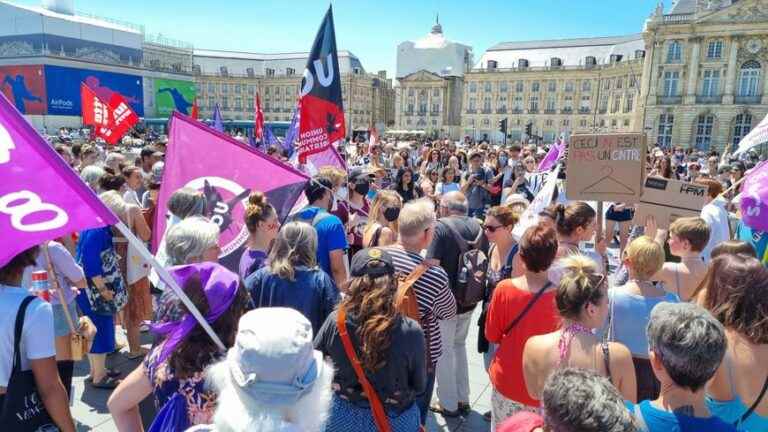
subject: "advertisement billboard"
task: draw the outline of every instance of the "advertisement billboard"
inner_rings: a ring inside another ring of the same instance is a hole
[[[7,99],[23,114],[31,114],[38,115],[45,114],[46,110],[46,91],[43,67],[39,65],[32,65],[28,66],[0,66],[0,89]]]
[[[113,93],[117,92],[127,101],[136,114],[140,116],[144,116],[142,80],[141,76],[82,69],[45,65],[45,78],[48,101],[48,114],[58,115],[81,116],[80,85],[85,82],[101,99],[106,101],[110,100]]]
[[[190,115],[196,95],[196,88],[193,82],[188,81],[165,79],[154,79],[155,92],[156,114],[160,117],[169,117],[174,110],[178,111],[182,114],[186,115]]]

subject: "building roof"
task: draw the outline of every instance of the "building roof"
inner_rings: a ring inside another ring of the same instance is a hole
[[[142,34],[141,26],[127,23],[118,23],[114,21],[111,22],[104,19],[79,15],[72,15],[60,13],[42,7],[34,6],[27,6],[0,0],[0,2],[9,6],[37,14],[49,18],[57,19],[79,24],[86,24],[111,30],[138,34]]]
[[[220,73],[222,67],[226,67],[228,75],[235,76],[246,76],[250,68],[256,76],[265,76],[268,69],[274,70],[276,75],[284,75],[288,73],[288,69],[293,69],[294,73],[303,73],[310,52],[280,53],[255,53],[251,52],[201,49],[195,49],[193,53],[193,61],[195,65],[199,66],[202,74],[207,75],[216,75]],[[338,53],[339,63],[339,70],[341,74],[358,73],[366,73],[358,57],[349,51],[339,49]]]
[[[517,67],[521,59],[528,60],[530,67],[540,67],[549,66],[552,58],[560,58],[564,67],[584,65],[586,57],[591,56],[596,58],[598,64],[608,63],[612,54],[622,55],[624,60],[634,58],[636,50],[645,50],[645,43],[641,34],[629,34],[631,35],[602,37],[510,42],[499,43],[488,49],[481,57],[475,68],[486,68],[489,60],[496,61],[498,68],[510,68]]]
[[[277,60],[300,59],[306,60],[309,56],[309,52],[277,53],[259,53],[239,51],[233,51],[209,49],[194,49],[193,55],[197,57],[214,57],[230,59],[255,60]],[[357,56],[350,52],[345,50],[338,50],[338,57],[348,57],[357,58]]]
[[[544,40],[504,42],[495,45],[488,49],[488,51],[515,50],[528,50],[532,49],[582,47],[611,45],[615,45],[642,39],[642,34],[629,34],[631,35],[617,36],[579,38]]]
[[[697,0],[675,0],[670,9],[669,14],[691,14],[696,12]]]

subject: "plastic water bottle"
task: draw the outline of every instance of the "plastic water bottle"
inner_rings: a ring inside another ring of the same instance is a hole
[[[33,294],[50,303],[50,295],[49,290],[50,286],[48,278],[48,273],[45,271],[34,271],[31,275],[31,290]]]

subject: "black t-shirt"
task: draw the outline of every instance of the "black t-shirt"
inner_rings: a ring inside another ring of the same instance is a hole
[[[440,261],[440,266],[445,270],[448,275],[450,287],[455,296],[454,286],[455,286],[459,268],[459,258],[460,252],[459,245],[453,233],[443,220],[447,218],[441,218],[436,225],[433,239],[427,251],[427,258],[433,258]],[[449,216],[454,226],[466,241],[471,242],[475,240],[483,229],[475,218],[464,216]],[[457,305],[457,313],[460,314],[471,311],[475,307],[469,308],[463,308]]]
[[[366,376],[386,408],[391,408],[399,413],[411,407],[417,396],[424,392],[426,387],[426,364],[425,339],[422,329],[416,321],[403,317],[398,317],[390,333],[390,345],[384,356],[384,366],[373,373],[365,369]],[[355,405],[360,407],[369,408],[370,406],[355,372],[346,354],[336,323],[338,311],[334,311],[326,320],[316,336],[314,342],[315,348],[331,359],[336,369],[333,381],[335,391]],[[348,314],[346,325],[349,336],[359,359],[361,354],[360,343],[357,334],[358,328],[355,317]]]

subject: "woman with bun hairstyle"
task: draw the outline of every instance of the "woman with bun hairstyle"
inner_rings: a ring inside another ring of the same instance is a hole
[[[558,260],[574,254],[582,254],[595,261],[599,273],[606,273],[605,254],[605,242],[601,240],[595,243],[596,251],[580,249],[580,242],[586,242],[593,241],[597,232],[597,213],[588,203],[581,201],[575,201],[566,205],[558,204],[554,206],[555,228],[557,232],[558,242],[557,260],[552,266],[550,273],[550,280],[559,281],[563,274],[563,267]]]
[[[376,196],[373,202],[368,222],[364,230],[363,243],[366,247],[387,246],[395,243],[397,239],[398,227],[398,218],[403,204],[402,199],[398,193],[390,190],[381,190]]]
[[[250,194],[245,210],[245,223],[249,233],[246,243],[246,248],[241,257],[239,267],[239,275],[244,280],[251,274],[262,267],[265,263],[270,246],[277,235],[280,225],[276,211],[272,205],[268,203],[264,193],[255,191]]]
[[[559,283],[555,297],[558,312],[562,319],[561,328],[554,332],[529,338],[525,345],[522,361],[526,387],[532,398],[540,399],[545,380],[554,370],[565,367],[576,367],[593,370],[599,374],[608,378],[619,391],[625,400],[636,401],[636,385],[634,368],[630,351],[623,344],[602,340],[593,334],[593,330],[602,326],[609,312],[608,292],[608,281],[606,276],[597,272],[596,265],[591,259],[578,254],[563,258],[562,263],[565,274]]]

